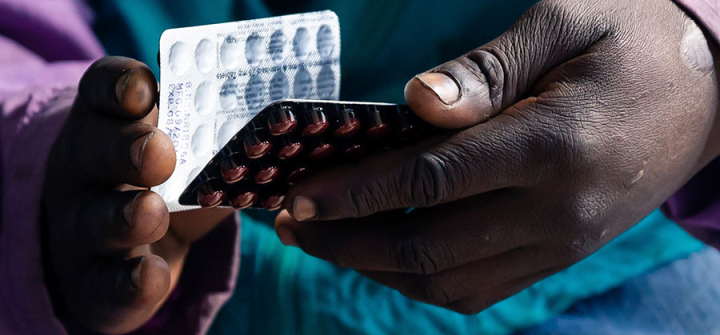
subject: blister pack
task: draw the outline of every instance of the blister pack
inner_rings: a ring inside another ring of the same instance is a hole
[[[307,100],[289,99],[273,103],[262,110],[221,149],[181,194],[180,205],[199,205],[203,207],[230,206],[239,209],[254,207],[276,210],[280,208],[289,187],[311,173],[339,164],[356,161],[367,155],[390,148],[413,144],[434,132],[435,128],[418,118],[407,106],[383,103]]]
[[[160,95],[158,128],[169,135],[175,147],[177,160],[174,174],[164,183],[152,189],[166,200],[170,212],[198,208],[197,202],[181,204],[179,200],[182,193],[196,178],[211,159],[265,107],[273,101],[290,98],[303,99],[338,100],[340,86],[340,30],[337,16],[331,10],[261,19],[166,30],[160,38]]]

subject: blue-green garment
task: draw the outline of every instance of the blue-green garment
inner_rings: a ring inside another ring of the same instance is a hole
[[[353,270],[338,267],[307,255],[298,249],[282,245],[277,238],[272,227],[247,215],[242,216],[241,268],[235,294],[220,313],[210,332],[211,335],[262,334],[407,334],[415,335],[434,334],[508,334],[550,319],[580,300],[606,291],[661,264],[683,257],[702,248],[702,243],[694,239],[669,220],[659,211],[655,211],[640,223],[583,261],[555,275],[545,279],[477,315],[466,316],[433,306],[407,299],[399,293],[361,276]]]
[[[475,316],[466,316],[406,299],[399,293],[363,278],[353,271],[339,268],[304,254],[298,249],[282,246],[269,225],[243,214],[241,271],[235,294],[219,315],[210,334],[506,334],[549,319],[583,298],[604,292],[630,278],[666,262],[685,257],[704,246],[656,211],[642,222],[581,263],[547,279]],[[340,1],[178,0],[90,0],[97,12],[96,30],[109,53],[131,56],[146,62],[157,72],[156,56],[159,37],[164,29],[183,26],[205,24],[332,8],[340,18],[342,42],[342,99],[401,102],[404,83],[414,75],[459,55],[490,40],[508,28],[534,1],[528,0],[431,1],[345,0]]]

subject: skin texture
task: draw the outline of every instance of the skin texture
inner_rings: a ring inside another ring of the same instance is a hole
[[[66,325],[112,334],[126,333],[139,327],[149,320],[177,283],[191,243],[207,233],[233,212],[229,210],[201,210],[169,214],[165,203],[159,195],[146,189],[164,182],[174,170],[175,152],[170,138],[157,128],[157,81],[145,63],[122,57],[105,57],[92,65],[80,81],[78,95],[63,130],[53,146],[49,159],[43,197],[45,244],[50,289],[56,311]]]
[[[412,298],[464,313],[475,313],[588,256],[650,213],[720,152],[718,112],[717,49],[703,36],[698,37],[694,22],[669,0],[546,0],[538,3],[500,38],[408,81],[404,95],[411,108],[424,119],[441,127],[459,129],[409,148],[399,149],[310,177],[294,187],[286,198],[286,209],[277,217],[276,230],[283,243],[298,246],[311,255],[357,271]],[[416,208],[406,215],[404,208]]]

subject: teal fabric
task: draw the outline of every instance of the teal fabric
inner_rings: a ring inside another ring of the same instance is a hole
[[[508,334],[550,319],[582,299],[605,292],[631,278],[667,262],[684,257],[703,248],[703,244],[691,237],[656,210],[644,220],[594,254],[577,264],[544,280],[477,315],[466,316],[440,308],[407,299],[399,293],[369,280],[350,269],[340,268],[305,254],[296,248],[283,246],[277,238],[272,227],[247,215],[242,215],[242,256],[240,273],[235,294],[219,314],[209,334],[213,335],[260,334],[486,334]]]
[[[352,100],[403,102],[403,86],[413,76],[483,44],[502,33],[535,1],[531,0],[500,1],[496,0],[463,1],[459,0],[432,1],[428,0],[307,0],[303,1],[255,0],[90,0],[97,14],[95,30],[109,54],[126,55],[144,61],[158,74],[157,57],[159,37],[165,29],[186,26],[214,23],[307,11],[331,9],[336,12],[340,20],[342,45],[341,66],[342,72],[341,99]]]
[[[339,268],[310,257],[297,250],[281,246],[270,227],[245,215],[243,224],[241,273],[235,295],[221,313],[211,334],[401,334],[505,334],[548,319],[584,297],[603,292],[634,276],[665,262],[685,257],[703,246],[656,211],[641,223],[586,260],[561,273],[547,279],[476,316],[465,316],[405,299],[398,293],[362,278],[353,271]],[[503,33],[535,0],[424,1],[396,0],[309,0],[305,1],[255,0],[90,0],[97,14],[95,29],[109,53],[134,57],[147,63],[158,73],[156,58],[159,38],[163,30],[183,26],[205,24],[332,8],[340,19],[342,44],[342,98],[350,100],[401,102],[404,83],[412,76],[483,44]]]

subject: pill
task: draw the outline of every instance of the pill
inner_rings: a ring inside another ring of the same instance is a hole
[[[239,192],[239,194],[233,198],[231,204],[234,208],[239,210],[247,208],[253,205],[257,201],[258,197],[257,193],[250,191]]]
[[[297,29],[295,36],[293,40],[293,48],[295,55],[296,59],[301,62],[305,62],[309,56],[311,47],[310,42],[311,36],[307,29],[303,27]]]
[[[327,65],[323,65],[320,71],[317,76],[316,81],[317,93],[320,98],[326,100],[330,99],[333,95],[335,88],[335,76],[331,66],[326,64]]]
[[[249,168],[244,164],[236,162],[236,157],[230,156],[222,159],[220,163],[220,170],[224,181],[229,184],[235,183],[241,180],[246,177],[249,172]]]
[[[225,37],[220,48],[220,54],[221,62],[226,70],[234,70],[238,66],[241,53],[242,47],[238,38],[231,35]]]
[[[197,192],[197,200],[199,205],[205,208],[212,208],[220,205],[225,198],[225,192],[222,190],[214,188],[211,182],[207,181],[198,186]]]
[[[238,103],[238,98],[237,100],[239,85],[236,79],[231,78],[224,81],[221,87],[219,94],[220,104],[223,109],[233,109],[237,107]]]
[[[358,121],[352,108],[348,107],[343,107],[337,114],[336,125],[336,129],[334,135],[338,137],[349,137],[355,134],[360,127],[360,122]]]
[[[334,37],[333,33],[331,29],[328,25],[322,25],[319,29],[317,35],[317,48],[318,52],[323,59],[327,59],[331,56],[334,49],[335,44]]]
[[[176,75],[180,76],[185,73],[192,63],[192,58],[190,49],[182,42],[177,42],[170,48],[169,55],[169,63],[171,71]]]
[[[287,78],[285,74],[281,71],[277,71],[273,76],[270,81],[269,94],[271,101],[279,100],[287,98],[289,95],[289,83]]]
[[[224,146],[228,144],[230,140],[234,137],[240,128],[240,126],[236,119],[229,119],[222,124],[217,131],[217,138],[218,152],[221,151]]]
[[[279,210],[282,206],[285,195],[281,193],[277,193],[279,194],[274,194],[269,197],[264,201],[263,202],[263,207],[268,210],[274,211],[275,210]]]
[[[268,115],[268,126],[271,134],[276,135],[282,135],[287,133],[294,129],[297,125],[296,119],[289,106],[279,106],[281,107],[272,109]]]
[[[203,124],[197,128],[192,136],[191,145],[193,154],[197,157],[203,157],[211,153],[213,143],[212,142],[212,130],[209,125]]]
[[[368,106],[367,111],[365,115],[366,121],[369,127],[366,132],[366,135],[372,138],[378,139],[388,135],[391,130],[390,126],[385,120],[377,106]]]
[[[246,43],[245,54],[248,64],[253,67],[257,67],[261,62],[264,55],[265,48],[263,44],[263,40],[261,36],[257,33],[253,33],[247,38]]]
[[[318,135],[322,133],[327,129],[329,125],[325,115],[322,107],[312,107],[303,113],[303,119],[305,127],[302,132],[304,136],[313,136]]]
[[[282,30],[277,30],[271,35],[268,48],[269,52],[271,58],[275,64],[281,64],[284,60],[286,56],[287,42],[287,38],[284,34]]]
[[[301,69],[297,71],[294,78],[293,87],[293,97],[295,98],[302,99],[310,97],[312,90],[313,82],[312,77],[309,71],[305,68],[301,68]]]
[[[307,167],[302,166],[289,173],[286,180],[289,185],[293,185],[294,184],[309,174],[309,170]]]
[[[265,88],[266,90],[265,84],[262,79],[259,75],[252,75],[249,79],[246,85],[245,90],[245,96],[246,102],[248,109],[253,110],[257,110],[262,107],[265,100]]]
[[[260,158],[269,152],[272,148],[272,144],[269,140],[270,134],[266,132],[265,128],[255,126],[252,122],[250,130],[244,137],[244,148],[247,156],[252,159]]]
[[[197,86],[194,99],[194,104],[195,110],[198,114],[203,115],[208,115],[213,106],[213,102],[215,101],[216,94],[215,87],[209,82],[204,82]]]
[[[258,184],[265,184],[269,183],[275,179],[280,173],[280,169],[274,165],[268,164],[264,164],[258,172],[255,177],[255,182]]]
[[[321,160],[327,158],[332,155],[335,151],[335,146],[319,137],[318,137],[311,141],[314,145],[314,147],[310,153],[309,157],[314,160]]]
[[[302,151],[304,147],[302,143],[294,141],[290,139],[283,139],[283,146],[278,153],[278,157],[283,160],[285,160],[297,157]]]
[[[204,39],[199,42],[197,47],[195,51],[195,57],[196,65],[198,69],[201,73],[207,73],[211,71],[215,64],[215,48],[212,42],[208,39]]]

